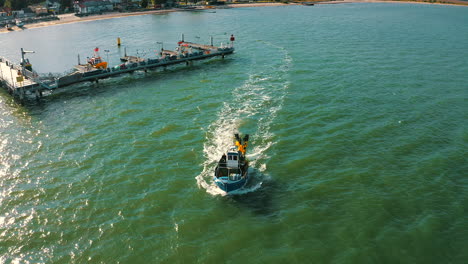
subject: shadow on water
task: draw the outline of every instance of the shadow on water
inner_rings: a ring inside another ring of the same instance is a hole
[[[229,202],[231,202],[234,206],[247,209],[256,215],[272,217],[276,216],[278,211],[276,197],[277,197],[281,187],[278,183],[255,169],[251,172],[252,178],[246,187],[247,188],[256,188],[252,191],[240,194],[226,196]],[[259,187],[255,187],[259,185]]]

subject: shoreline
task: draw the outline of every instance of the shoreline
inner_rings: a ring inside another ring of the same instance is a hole
[[[83,17],[79,17],[72,13],[59,15],[60,20],[55,20],[51,21],[28,24],[22,29],[16,26],[13,27],[14,31],[9,31],[4,28],[0,28],[0,33],[6,33],[28,29],[75,23],[100,20],[133,16],[153,14],[164,14],[174,12],[190,12],[190,10],[183,10],[175,8],[174,9],[154,10],[135,12],[130,12],[126,13],[116,12],[107,13],[100,15],[95,15]],[[336,1],[329,1],[317,2],[311,1],[316,5],[360,3],[392,3],[415,4],[449,5],[460,6],[468,6],[468,2],[466,5],[451,3],[436,3],[416,1],[371,0],[338,0]],[[292,2],[290,3],[250,3],[228,4],[223,7],[230,8],[255,7],[283,6],[296,5],[301,5],[301,3]],[[203,8],[202,10],[212,10],[218,8]]]
[[[335,4],[356,3],[392,3],[413,4],[419,4],[438,5],[459,6],[468,6],[468,2],[464,4],[462,3],[448,2],[444,3],[440,2],[430,2],[414,0],[415,1],[409,0],[357,0],[335,0],[333,1],[328,1],[316,2],[316,4]]]
[[[100,15],[95,15],[83,17],[79,17],[72,13],[68,14],[57,15],[61,20],[56,20],[36,23],[30,24],[26,24],[23,29],[29,29],[59,25],[75,23],[83,22],[100,20],[116,18],[131,16],[146,15],[148,14],[167,13],[178,11],[179,10],[175,10],[170,9],[168,10],[154,10],[138,12],[128,13],[113,12]],[[0,29],[0,33],[5,33],[12,32],[5,29]],[[14,31],[18,31],[23,30],[14,25]]]
[[[186,10],[175,8],[171,9],[165,9],[151,10],[135,12],[113,12],[105,13],[101,15],[94,15],[82,17],[75,16],[74,13],[58,15],[59,20],[48,21],[24,25],[24,29],[19,28],[16,26],[13,27],[14,31],[9,31],[4,28],[0,28],[0,33],[7,33],[15,31],[20,31],[25,29],[29,29],[59,25],[75,23],[108,19],[125,17],[132,16],[146,15],[153,14],[164,14],[174,12],[189,12],[192,10]],[[228,8],[251,7],[261,7],[276,6],[297,5],[295,4],[273,3],[249,3],[247,4],[233,4],[224,6]],[[213,10],[213,8],[204,8],[198,10]]]

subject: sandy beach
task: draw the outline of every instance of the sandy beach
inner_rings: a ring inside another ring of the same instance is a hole
[[[333,1],[325,1],[317,3],[318,4],[335,4],[356,3],[394,3],[415,4],[422,4],[443,5],[455,5],[459,6],[462,5],[468,6],[468,3],[461,1],[453,0],[449,3],[450,2],[443,3],[431,2],[417,1],[419,0],[411,1],[402,1],[394,0],[396,1],[390,0],[337,0]]]
[[[160,13],[165,13],[178,11],[174,9],[168,10],[155,10],[139,12],[126,13],[116,12],[108,13],[100,15],[96,15],[81,17],[76,16],[73,14],[68,14],[58,15],[59,20],[48,21],[30,24],[26,24],[23,29],[30,29],[34,28],[65,24],[81,22],[99,20],[106,19],[123,17]],[[0,31],[1,33],[10,32],[3,28]],[[15,26],[13,29],[16,30],[23,30]]]
[[[80,17],[76,16],[73,14],[68,14],[58,15],[59,20],[48,21],[25,25],[24,29],[30,29],[34,28],[65,24],[81,22],[90,21],[123,17],[132,16],[146,15],[151,14],[157,14],[173,12],[186,12],[188,11],[175,8],[173,9],[156,10],[152,10],[137,12],[115,12],[107,13],[100,15],[95,15]],[[277,3],[249,3],[247,4],[237,4],[225,5],[229,8],[248,7],[261,7],[276,6],[287,5],[289,4]],[[11,32],[4,28],[0,28],[0,33],[6,33]],[[23,30],[20,28],[15,26],[13,29],[14,31]]]
[[[65,24],[81,22],[98,20],[116,18],[129,16],[133,16],[164,13],[175,12],[186,12],[188,11],[175,8],[174,9],[156,10],[152,10],[137,12],[130,12],[126,13],[118,12],[113,12],[100,15],[96,15],[81,17],[76,16],[73,14],[68,14],[58,15],[59,20],[50,21],[31,24],[27,24],[23,29],[28,29],[42,27]],[[430,4],[451,5],[455,5],[457,4],[445,3],[433,3],[427,2],[405,1],[396,1],[374,0],[339,0],[337,1],[329,1],[319,2],[315,4],[334,4],[357,3],[395,3]],[[229,4],[222,7],[223,8],[261,7],[294,5],[300,5],[300,3],[287,3],[289,4],[281,3],[243,3],[241,4]],[[0,28],[0,33],[6,33],[11,32],[4,28]],[[12,28],[15,31],[24,30],[16,26]]]

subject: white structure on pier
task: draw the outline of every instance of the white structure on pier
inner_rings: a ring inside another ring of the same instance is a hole
[[[23,76],[21,68],[18,67],[14,65],[10,62],[5,59],[1,58],[0,59],[0,79],[4,82],[8,89],[12,90],[13,91],[20,88],[25,87],[37,85],[34,81],[27,77]]]

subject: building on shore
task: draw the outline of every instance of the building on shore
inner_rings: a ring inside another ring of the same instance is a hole
[[[61,5],[60,0],[46,0],[45,5],[45,6],[49,12],[54,13],[59,13],[61,8]]]
[[[75,11],[78,14],[85,15],[94,14],[98,14],[103,12],[112,11],[113,9],[113,4],[111,1],[105,0],[83,0],[79,1],[76,1],[74,5]]]
[[[28,7],[37,15],[43,15],[48,14],[48,11],[46,7],[42,5],[32,5]]]

